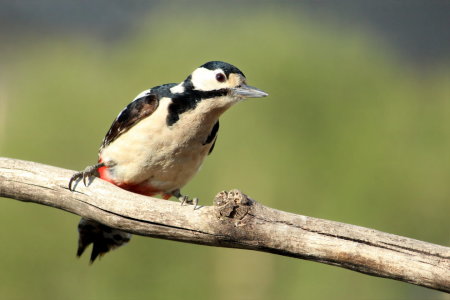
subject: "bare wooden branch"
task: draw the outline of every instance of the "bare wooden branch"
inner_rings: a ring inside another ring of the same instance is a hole
[[[67,185],[73,171],[36,163],[5,158],[0,158],[0,196],[46,205],[65,210],[78,215],[98,221],[109,226],[140,235],[213,246],[247,249],[266,252],[330,264],[371,275],[393,279],[447,292],[450,292],[450,248],[357,226],[279,211],[262,205],[235,190],[228,192],[222,192],[217,195],[213,206],[205,206],[195,210],[190,206],[182,206],[176,202],[147,197],[125,191],[107,182],[95,178],[88,187],[78,184],[75,192],[69,191]]]

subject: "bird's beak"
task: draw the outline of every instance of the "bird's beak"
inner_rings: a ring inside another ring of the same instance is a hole
[[[237,96],[248,98],[255,98],[264,97],[268,96],[268,93],[254,87],[246,85],[244,85],[244,84],[240,86],[232,89],[233,93]]]

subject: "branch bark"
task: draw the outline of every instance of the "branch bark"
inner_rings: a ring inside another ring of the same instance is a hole
[[[147,197],[128,192],[102,180],[94,179],[87,188],[78,183],[75,192],[68,191],[68,183],[73,171],[36,163],[0,157],[0,196],[55,207],[102,223],[109,226],[139,235],[212,246],[247,249],[266,252],[324,263],[341,267],[370,275],[388,278],[450,293],[450,248],[382,232],[372,229],[285,212],[264,206],[236,190],[218,193],[212,206],[205,206],[195,210],[190,206],[181,206],[176,202]]]

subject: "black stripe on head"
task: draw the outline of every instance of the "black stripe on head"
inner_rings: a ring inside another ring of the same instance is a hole
[[[169,105],[168,110],[169,113],[166,120],[167,125],[171,126],[176,123],[179,119],[181,114],[187,111],[191,110],[195,108],[199,102],[203,100],[214,101],[212,98],[228,95],[229,91],[228,89],[223,89],[208,91],[200,91],[190,89],[192,90],[187,90],[183,93],[174,95],[172,99],[172,103]]]
[[[245,76],[242,71],[241,71],[236,67],[230,64],[220,61],[210,61],[201,66],[202,67],[211,70],[222,69],[227,77],[228,78],[230,73],[234,73],[239,74],[245,77]]]

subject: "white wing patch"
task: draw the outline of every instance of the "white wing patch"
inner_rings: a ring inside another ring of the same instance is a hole
[[[150,94],[151,90],[152,89],[147,89],[149,90],[146,90],[138,94],[133,100],[134,101],[147,95]]]
[[[170,87],[170,92],[174,94],[178,93],[182,93],[186,90],[185,89],[183,85],[183,82],[179,84],[171,88]]]

